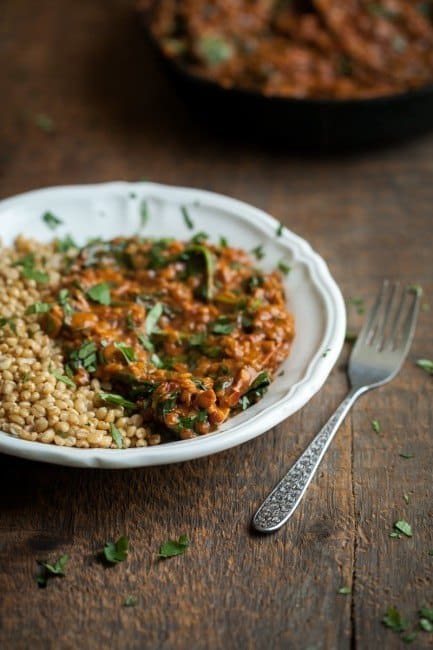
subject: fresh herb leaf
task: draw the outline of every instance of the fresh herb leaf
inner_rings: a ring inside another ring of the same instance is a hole
[[[56,561],[54,565],[47,563],[41,563],[51,574],[56,575],[65,575],[65,567],[70,557],[66,554],[64,554]]]
[[[427,632],[433,632],[433,622],[432,622],[426,618],[420,618],[419,623],[420,628],[423,630]]]
[[[61,289],[58,294],[58,302],[59,304],[62,308],[64,312],[65,316],[70,316],[74,311],[74,310],[69,303],[69,293],[68,289]]]
[[[255,256],[257,260],[260,260],[264,258],[265,256],[263,245],[259,245],[254,248],[251,251]]]
[[[135,607],[137,604],[137,600],[135,597],[131,596],[127,596],[124,602],[124,606],[127,607]]]
[[[164,559],[176,556],[182,554],[186,551],[189,546],[189,541],[187,535],[181,535],[178,540],[169,540],[164,543],[160,548],[158,556],[159,557]]]
[[[373,419],[371,422],[372,427],[374,431],[374,432],[379,433],[381,432],[381,425],[378,419]]]
[[[40,303],[35,303],[31,305],[27,308],[25,313],[28,314],[33,314],[46,313],[50,311],[52,306],[51,304],[42,302],[38,302]]]
[[[338,594],[346,595],[351,594],[351,588],[349,587],[342,587],[338,589]]]
[[[153,352],[154,351],[154,347],[150,340],[145,336],[141,334],[137,333],[137,337],[139,341],[143,348],[149,352]]]
[[[40,113],[35,116],[34,121],[36,126],[41,130],[47,133],[53,133],[55,130],[55,124],[53,119],[48,115],[44,113]]]
[[[113,439],[119,449],[122,449],[124,445],[124,439],[118,428],[112,423],[110,423],[110,432]]]
[[[54,369],[51,369],[50,372],[56,379],[69,386],[75,388],[76,386],[75,382],[67,376],[63,375],[58,371]]]
[[[211,300],[214,294],[214,288],[215,290],[214,282],[215,260],[213,255],[207,247],[198,244],[194,244],[187,247],[185,251],[186,255],[191,253],[199,255],[204,259],[205,267],[205,279],[204,296],[207,300]]]
[[[146,200],[142,200],[140,206],[140,223],[141,227],[144,227],[147,223],[149,219],[150,215],[148,205]]]
[[[402,641],[408,644],[413,642],[417,637],[418,635],[416,631],[413,631],[406,634],[402,635],[401,640],[402,638]]]
[[[162,303],[156,303],[147,314],[145,322],[145,333],[149,336],[155,331],[157,323],[163,312],[164,307]]]
[[[129,550],[129,540],[128,536],[124,535],[119,538],[116,542],[107,542],[104,548],[103,553],[106,560],[110,563],[115,564],[123,561],[127,559],[128,554]]]
[[[24,373],[21,378],[22,383],[26,383],[29,379],[31,374],[30,371],[28,371]]]
[[[206,241],[209,237],[209,236],[206,232],[200,231],[190,239],[193,244],[201,244]]]
[[[42,219],[47,226],[52,230],[56,229],[57,227],[63,223],[64,222],[51,212],[47,211],[42,215]]]
[[[121,352],[121,353],[128,364],[136,360],[136,355],[134,349],[124,343],[120,342],[114,342],[114,347]]]
[[[403,498],[406,504],[409,504],[409,497],[407,493],[403,493]]]
[[[70,249],[74,248],[78,248],[78,246],[75,242],[71,236],[71,235],[67,234],[63,239],[57,239],[56,243],[56,247],[58,252],[65,253],[69,251]]]
[[[235,328],[234,324],[228,321],[227,317],[220,317],[211,327],[211,332],[215,334],[219,334],[228,335],[232,333]]]
[[[33,280],[37,283],[47,283],[49,280],[49,275],[46,273],[26,266],[23,270],[23,276],[27,279]]]
[[[47,582],[49,577],[56,576],[65,576],[65,567],[70,557],[66,554],[64,554],[53,564],[45,562],[38,562],[41,570],[36,576],[36,580],[39,586],[43,588],[47,586]]]
[[[87,294],[93,301],[101,304],[107,306],[111,304],[111,300],[110,287],[107,282],[101,282],[91,287],[87,290]]]
[[[433,361],[429,359],[419,359],[416,361],[416,365],[423,369],[425,371],[429,374],[433,375]]]
[[[365,306],[363,298],[362,298],[358,296],[348,297],[347,302],[348,306],[352,306],[356,307],[356,312],[360,315],[361,315],[366,312],[365,311]]]
[[[419,612],[420,617],[422,617],[433,623],[433,608],[422,607]]]
[[[277,267],[284,275],[288,275],[289,274],[291,270],[291,266],[290,266],[286,264],[282,261],[279,261],[277,265]]]
[[[65,370],[69,367],[74,370],[77,370],[82,367],[89,372],[93,372],[96,370],[97,362],[97,345],[92,341],[85,341],[78,349],[70,351],[68,357],[68,364]]]
[[[393,631],[397,633],[403,632],[407,629],[408,625],[407,620],[403,619],[398,611],[394,606],[390,606],[382,620],[382,623],[387,627]]]
[[[408,537],[412,537],[412,531],[411,527],[409,523],[403,520],[399,520],[394,523],[394,529]]]
[[[181,210],[183,217],[184,221],[187,227],[192,230],[194,227],[194,223],[189,214],[187,207],[183,205],[181,206]]]
[[[411,459],[415,457],[416,456],[412,453],[403,452],[399,453],[399,456],[406,459]]]
[[[136,409],[136,405],[135,403],[124,398],[120,394],[108,393],[101,390],[98,395],[101,400],[113,405],[122,406],[128,409]]]
[[[278,237],[282,236],[284,228],[283,224],[281,223],[280,222],[276,230],[276,236]]]
[[[221,248],[225,248],[229,246],[228,241],[226,237],[222,236],[220,236],[219,241],[219,245]]]
[[[227,61],[233,56],[234,52],[233,46],[221,36],[217,34],[208,34],[203,35],[196,41],[196,50],[198,55],[207,66],[212,67],[217,66]]]

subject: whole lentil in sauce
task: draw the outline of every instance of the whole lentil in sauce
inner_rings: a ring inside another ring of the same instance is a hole
[[[61,380],[82,392],[89,386],[98,386],[96,416],[104,422],[88,436],[91,446],[108,445],[110,429],[114,440],[122,440],[122,433],[138,429],[149,444],[194,437],[214,430],[231,415],[247,408],[261,398],[271,381],[275,371],[289,353],[294,333],[293,319],[286,309],[281,276],[278,271],[265,273],[256,268],[250,256],[243,250],[206,243],[205,237],[196,237],[188,242],[164,239],[117,238],[107,242],[96,241],[65,257],[59,268],[58,281],[40,287],[39,302],[27,309],[31,322],[37,321],[42,329],[61,349],[65,376]],[[120,416],[108,416],[111,409],[120,409]],[[61,389],[66,392],[75,390],[67,385]],[[129,444],[137,443],[134,432]],[[65,437],[70,428],[65,426]]]

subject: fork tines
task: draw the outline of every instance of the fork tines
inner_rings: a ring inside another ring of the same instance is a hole
[[[384,280],[380,291],[375,303],[359,336],[367,344],[379,350],[393,350],[408,347],[412,338],[417,313],[422,292],[420,288],[416,286],[405,287],[400,290],[400,283]]]

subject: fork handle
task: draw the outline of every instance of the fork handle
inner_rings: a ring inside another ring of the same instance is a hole
[[[362,392],[362,389],[352,389],[307,448],[269,495],[257,511],[253,518],[252,523],[255,529],[260,532],[273,532],[280,528],[293,514],[312,479],[327,449],[350,408]]]

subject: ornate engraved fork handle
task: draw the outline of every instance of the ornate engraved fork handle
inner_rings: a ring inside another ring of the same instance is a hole
[[[272,532],[278,529],[288,520],[295,510],[315,474],[322,459],[335,434],[350,408],[361,393],[363,389],[352,389],[304,452],[265,500],[254,516],[252,523],[255,529],[261,532]]]

